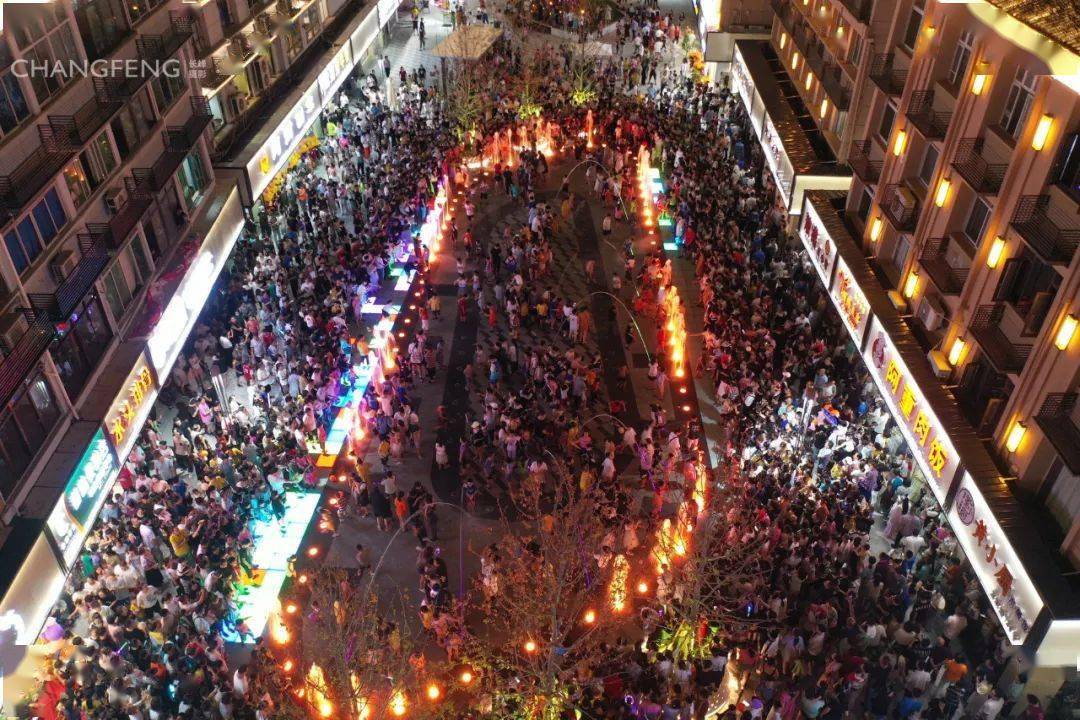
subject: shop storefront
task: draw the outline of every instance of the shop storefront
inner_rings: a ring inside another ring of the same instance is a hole
[[[931,369],[925,353],[894,308],[870,268],[842,216],[843,193],[812,191],[805,193],[799,236],[854,342],[860,350],[868,370],[907,443],[927,486],[933,493],[985,593],[987,601],[1011,644],[1022,648],[1037,667],[1076,667],[1080,656],[1080,615],[1057,566],[978,438],[960,414],[951,395]]]
[[[792,102],[802,102],[780,87],[780,82],[788,82],[782,71],[774,71],[766,55],[772,51],[766,40],[736,40],[731,69],[732,82],[761,144],[767,166],[775,182],[782,202],[792,216],[802,213],[804,193],[809,190],[848,190],[853,175],[840,165],[825,141],[800,123],[798,109],[792,106]]]

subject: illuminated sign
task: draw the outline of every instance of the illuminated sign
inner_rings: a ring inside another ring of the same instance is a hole
[[[319,73],[318,84],[321,95],[325,100],[329,100],[347,75],[352,66],[352,51],[349,45],[345,44],[326,67]]]
[[[119,459],[125,460],[145,419],[157,395],[154,377],[149,362],[144,354],[139,356],[121,391],[104,419],[103,429]]]
[[[832,278],[832,274],[837,255],[837,249],[812,203],[807,200],[804,214],[799,233],[803,244],[824,285],[828,288]]]
[[[743,102],[749,116],[753,117],[753,105],[754,87],[740,50],[737,46],[734,52],[732,66],[732,76],[736,88]]]
[[[103,431],[99,429],[73,472],[62,497],[49,516],[47,525],[64,559],[65,567],[70,567],[76,558],[93,521],[96,517],[119,470],[119,466]]]
[[[1018,645],[1023,643],[1044,604],[1022,564],[970,474],[965,471],[948,517],[957,539],[988,596],[1012,644]]]
[[[401,0],[379,0],[377,8],[380,25],[385,25],[390,21],[396,18],[397,7],[401,4]]]
[[[863,292],[854,279],[843,258],[836,257],[836,274],[830,292],[830,296],[838,309],[842,320],[854,339],[857,346],[861,346],[865,335],[865,330],[870,318],[870,311],[869,304]]]
[[[870,319],[870,338],[864,353],[864,360],[918,463],[939,503],[943,505],[959,466],[959,458],[951,441],[917,385],[912,378],[909,370],[877,318]]]
[[[798,209],[791,209],[791,183],[794,173],[780,137],[771,118],[766,113],[764,127],[761,133],[761,143],[765,158],[770,169],[786,209],[790,212],[798,213]]]

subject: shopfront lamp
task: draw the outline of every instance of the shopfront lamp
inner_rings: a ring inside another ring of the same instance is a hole
[[[1068,348],[1076,334],[1078,326],[1080,323],[1076,315],[1070,313],[1065,316],[1055,337],[1055,346],[1060,350],[1065,350]]]
[[[1006,448],[1011,453],[1016,452],[1025,437],[1027,430],[1026,426],[1022,421],[1017,420],[1009,431],[1006,441]]]
[[[986,261],[987,266],[992,269],[996,268],[1000,263],[1004,255],[1006,243],[1003,237],[997,235],[992,242]]]

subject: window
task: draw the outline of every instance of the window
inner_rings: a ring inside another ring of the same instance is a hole
[[[128,104],[123,107],[112,121],[111,126],[121,161],[126,160],[129,156],[151,132],[156,122],[147,91],[139,91]]]
[[[886,103],[883,109],[878,131],[879,136],[888,147],[896,115],[896,108],[890,103]]]
[[[172,106],[176,99],[181,96],[186,87],[184,79],[181,74],[174,77],[164,76],[153,79],[151,85],[159,111],[163,113]]]
[[[128,4],[128,14],[131,21],[134,24],[147,15],[154,9],[162,4],[163,0],[131,0]]]
[[[1021,256],[1008,259],[1003,266],[1000,280],[994,294],[994,300],[1008,302],[1021,317],[1025,319],[1025,330],[1029,335],[1039,329],[1060,284],[1062,278],[1054,269],[1037,258],[1030,252],[1025,250]],[[1034,319],[1027,316],[1036,310]]]
[[[903,38],[903,45],[913,51],[915,47],[924,16],[924,8],[915,3],[912,8],[905,31]]]
[[[132,285],[133,289],[133,293],[142,288],[150,276],[150,270],[149,263],[143,250],[141,239],[137,234],[124,252],[130,273],[134,280]],[[138,251],[134,250],[137,246]]]
[[[0,133],[5,134],[9,133],[29,117],[29,110],[21,87],[18,80],[10,69],[13,61],[10,50],[4,37],[0,37],[0,68],[4,69],[0,73]],[[9,7],[8,12],[13,8]]]
[[[1063,143],[1055,166],[1052,173],[1051,181],[1068,193],[1075,199],[1080,199],[1080,132],[1068,136]]]
[[[87,147],[80,155],[80,162],[91,189],[95,189],[105,181],[116,166],[117,162],[107,132],[103,131],[89,143]]]
[[[868,219],[870,210],[873,202],[874,194],[869,188],[864,188],[857,210],[857,215],[861,221],[865,224]]]
[[[59,407],[51,390],[42,375],[38,373],[30,378],[0,417],[0,494],[9,498],[17,483],[37,452],[42,447],[61,415]]]
[[[902,271],[905,266],[910,250],[910,240],[907,235],[901,234],[897,238],[891,254],[891,264],[898,272]]]
[[[185,201],[189,210],[194,208],[201,201],[204,190],[207,184],[207,177],[202,162],[198,146],[193,151],[189,153],[181,165],[178,175],[180,180]]]
[[[1017,68],[1016,76],[1011,86],[1000,121],[1001,128],[1012,138],[1017,138],[1022,130],[1032,104],[1036,79],[1034,75],[1023,68]]]
[[[965,235],[974,245],[978,245],[986,226],[990,213],[990,207],[980,198],[976,198],[974,201],[963,231]]]
[[[90,60],[100,59],[111,52],[126,38],[130,31],[121,0],[91,0],[76,10],[76,18],[86,51]]]
[[[109,271],[104,275],[103,282],[105,289],[106,298],[114,319],[118,322],[124,317],[126,309],[130,304],[133,296],[127,284],[120,262],[115,262]]]
[[[933,177],[940,152],[935,145],[928,142],[918,174],[918,178],[923,185],[928,187]]]
[[[69,164],[63,171],[63,175],[68,192],[76,208],[81,207],[84,202],[88,199],[92,192],[90,185],[83,170],[80,162],[76,159]]]
[[[970,32],[966,31],[962,31],[958,39],[956,48],[953,57],[948,76],[948,84],[954,88],[958,88],[965,78],[972,54],[974,43],[974,35]]]
[[[859,62],[863,48],[863,40],[861,36],[853,31],[850,34],[851,39],[848,60],[850,64],[857,66]]]
[[[9,19],[16,43],[21,49],[24,59],[31,64],[52,66],[58,63],[66,70],[70,62],[81,60],[71,25],[61,3],[52,3],[43,8],[28,8],[12,7],[7,11],[12,15]],[[54,95],[72,79],[66,72],[56,73],[33,73],[29,80],[39,103],[43,103]]]
[[[23,272],[40,255],[42,251],[57,235],[67,222],[67,216],[55,188],[50,188],[43,198],[34,206],[30,213],[17,222],[4,236],[5,244],[17,272]]]
[[[52,356],[62,383],[69,397],[73,400],[77,398],[102,357],[112,337],[112,333],[105,320],[100,301],[96,298],[91,298],[73,315],[74,323],[67,333],[54,341],[50,349]]]

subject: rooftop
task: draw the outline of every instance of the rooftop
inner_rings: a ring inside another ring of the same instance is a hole
[[[1080,0],[985,0],[991,5],[1006,13],[1074,53],[1080,56]]]

